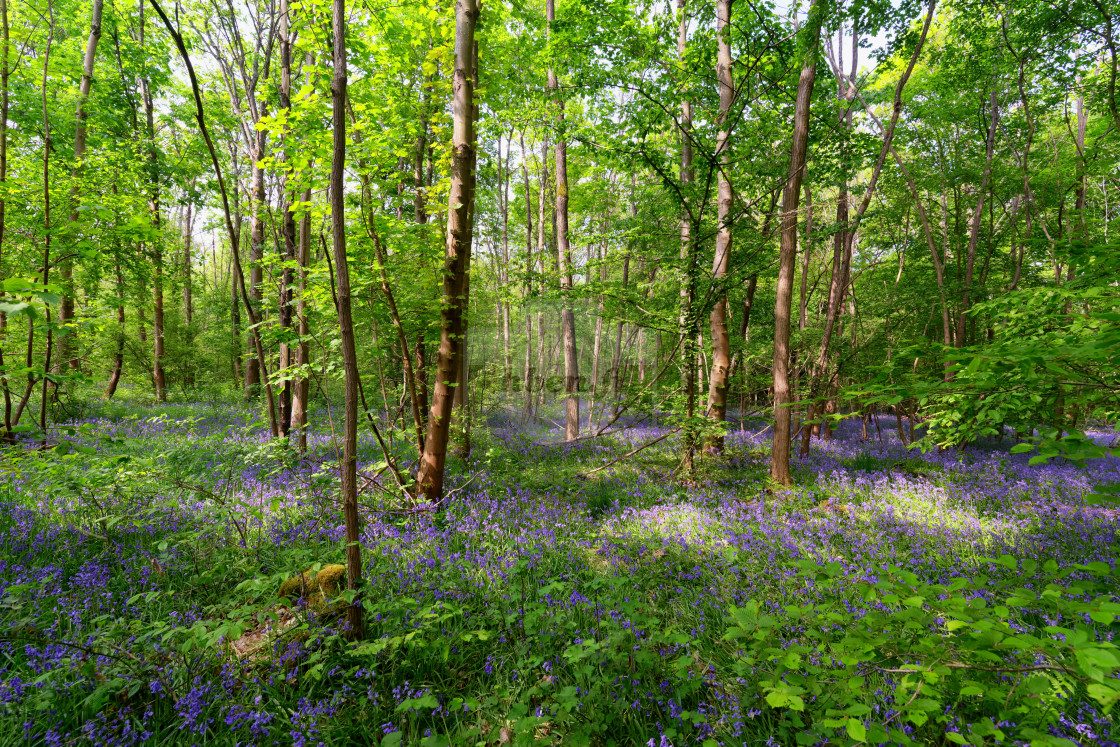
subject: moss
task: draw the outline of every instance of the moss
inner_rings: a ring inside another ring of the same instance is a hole
[[[322,567],[315,579],[320,591],[327,599],[335,596],[345,587],[347,578],[346,570],[345,566],[338,564],[331,564]]]
[[[325,599],[329,599],[337,595],[345,585],[346,575],[346,567],[339,564],[328,564],[323,566],[317,571],[309,569],[298,575],[287,579],[279,586],[278,597],[293,599],[303,596],[311,603],[320,603]]]
[[[303,596],[309,595],[313,589],[313,576],[306,572],[287,579],[281,583],[277,595],[282,598],[289,598],[294,599]]]

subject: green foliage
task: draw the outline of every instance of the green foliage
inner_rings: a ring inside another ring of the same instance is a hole
[[[832,744],[882,743],[925,744],[941,735],[957,744],[980,744],[1012,738],[1000,728],[1004,721],[1017,724],[1016,737],[1037,744],[1070,745],[1069,740],[1053,737],[1048,727],[1056,725],[1073,693],[1086,693],[1108,714],[1120,699],[1120,651],[1105,631],[1115,629],[1120,607],[1112,594],[1119,571],[1103,563],[1060,569],[1050,560],[1042,570],[1055,583],[1011,589],[990,600],[975,594],[974,589],[989,583],[988,577],[960,578],[948,585],[927,583],[908,570],[892,566],[879,569],[876,581],[852,582],[842,575],[840,563],[796,562],[799,577],[815,584],[822,597],[821,604],[780,606],[752,601],[730,611],[725,639],[737,646],[733,667],[772,708],[776,734],[789,743],[806,730]],[[990,562],[1014,572],[1036,573],[1038,562],[1003,556]],[[871,716],[876,702],[892,709],[890,719]],[[1085,622],[1061,625],[1046,623],[1050,618],[1078,619]],[[868,605],[854,615],[848,600]],[[1081,579],[1065,586],[1056,582],[1072,577]],[[1014,611],[1030,608],[1027,621]]]

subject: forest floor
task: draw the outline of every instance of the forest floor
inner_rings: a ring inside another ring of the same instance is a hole
[[[99,405],[84,419],[52,430],[49,450],[9,449],[0,465],[0,744],[506,744],[683,745],[889,743],[1120,743],[1101,684],[1114,682],[1117,589],[1117,513],[1083,501],[1095,483],[1120,482],[1120,459],[1028,466],[1028,455],[1009,455],[1009,443],[923,454],[899,443],[892,419],[872,424],[868,441],[855,420],[794,465],[795,488],[775,491],[767,482],[768,434],[762,422],[734,420],[724,457],[702,459],[692,479],[682,482],[676,436],[586,477],[585,473],[666,432],[668,425],[644,423],[609,436],[563,445],[553,423],[495,411],[474,427],[472,457],[451,464],[450,501],[438,511],[411,511],[395,497],[373,437],[361,436],[360,460],[367,637],[360,645],[345,641],[339,601],[309,595],[289,605],[276,594],[285,578],[344,560],[329,412],[316,417],[307,458],[268,443],[266,429],[245,410],[219,402],[159,406]],[[415,459],[396,434],[399,458]]]

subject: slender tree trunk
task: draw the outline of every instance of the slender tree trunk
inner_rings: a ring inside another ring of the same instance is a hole
[[[499,197],[502,225],[502,261],[499,270],[499,277],[504,293],[509,291],[509,274],[508,269],[510,265],[509,242],[509,193],[511,172],[510,159],[512,147],[512,130],[506,142],[506,155],[503,168],[501,160],[501,140],[499,136]],[[512,395],[513,377],[513,364],[510,304],[508,298],[499,299],[502,331],[504,387],[507,395]]]
[[[622,362],[622,341],[624,330],[624,321],[620,319],[616,324],[616,333],[614,343],[611,372],[611,397],[616,408],[619,406],[620,381]],[[622,293],[625,294],[629,279],[630,253],[628,248],[622,262]]]
[[[573,287],[572,264],[568,219],[569,190],[567,168],[567,140],[565,132],[565,105],[559,91],[559,84],[554,68],[548,67],[548,87],[552,94],[556,112],[557,138],[555,149],[556,191],[555,213],[558,257],[561,265],[560,285],[561,299],[561,334],[563,338],[565,394],[565,441],[572,441],[578,437],[580,420],[580,381],[575,332],[575,321],[571,295]],[[546,0],[546,19],[549,29],[555,21],[555,0]]]
[[[141,97],[145,118],[147,155],[146,164],[149,194],[149,210],[155,237],[147,244],[152,267],[153,278],[152,363],[151,377],[156,398],[159,402],[166,401],[166,380],[163,365],[164,349],[163,245],[160,233],[161,223],[159,157],[155,139],[154,112],[154,95],[146,70],[140,77]],[[143,0],[140,0],[137,41],[142,49],[145,45],[145,24]]]
[[[694,180],[692,137],[691,133],[692,119],[690,100],[685,95],[680,102],[681,111],[679,128],[680,148],[680,179],[682,195],[680,226],[680,244],[681,262],[678,323],[680,339],[680,359],[685,395],[686,422],[682,433],[683,451],[683,470],[686,475],[692,473],[697,429],[692,420],[695,415],[696,397],[697,327],[694,310],[696,286],[698,239],[692,206],[689,199],[689,186]],[[677,50],[679,63],[683,68],[687,51],[689,14],[686,0],[676,0],[679,19]]]
[[[263,316],[263,268],[265,229],[264,212],[265,208],[264,169],[260,160],[264,158],[267,134],[265,130],[254,129],[250,189],[250,230],[249,275],[250,279],[248,301],[253,307],[255,316]],[[247,397],[252,398],[259,396],[262,382],[262,363],[251,357],[246,360],[245,393]]]
[[[361,582],[360,518],[358,513],[356,463],[359,392],[359,376],[351,304],[351,291],[346,248],[345,203],[343,190],[345,177],[347,66],[346,54],[345,0],[332,0],[332,27],[334,39],[332,92],[333,126],[333,150],[330,189],[333,248],[338,299],[338,312],[345,379],[344,432],[343,462],[341,466],[348,589],[357,593]],[[346,607],[350,638],[357,640],[364,638],[362,603],[360,597]]]
[[[310,211],[305,211],[301,218],[299,230],[298,251],[299,283],[297,309],[299,342],[296,348],[296,355],[294,363],[301,371],[293,382],[292,411],[292,426],[298,434],[300,454],[307,453],[307,434],[310,381],[304,369],[310,365],[310,349],[307,339],[310,334],[307,299],[308,271],[310,264],[310,244],[311,220]],[[306,203],[311,201],[311,190],[308,186],[304,191],[302,201]]]
[[[242,302],[239,293],[236,274],[231,273],[231,311],[230,315],[232,339],[232,364],[234,385],[243,390],[244,380],[242,369],[241,319],[240,312]]]
[[[398,344],[401,356],[405,387],[411,404],[418,453],[422,453],[424,448],[424,421],[420,409],[421,401],[418,391],[417,382],[406,334],[390,284],[386,267],[388,263],[388,255],[378,235],[370,224],[369,230],[374,242],[381,282],[381,289],[386,301],[398,338]]]
[[[522,131],[519,135],[519,142],[521,150],[522,172],[526,205],[526,274],[525,297],[526,301],[525,314],[526,348],[524,371],[525,411],[527,416],[532,410],[532,385],[534,376],[533,361],[533,332],[532,315],[529,310],[528,303],[532,295],[533,243],[533,214],[528,167],[528,161],[529,155],[524,142],[524,134]]]
[[[597,303],[596,322],[593,345],[592,372],[591,383],[592,397],[597,396],[599,384],[603,329],[603,315],[605,311],[605,298],[600,292]],[[605,286],[607,279],[606,265],[604,261],[604,248],[600,247],[599,257],[600,263],[600,280],[601,286]]]
[[[469,289],[467,282],[473,234],[471,212],[475,188],[476,143],[472,102],[475,83],[473,76],[476,67],[474,33],[480,9],[475,0],[456,0],[455,66],[453,76],[453,150],[448,215],[446,252],[443,273],[443,303],[441,309],[441,334],[436,377],[426,439],[417,477],[417,493],[433,505],[442,498],[446,455],[454,397],[453,389],[461,369]]]
[[[426,205],[426,193],[430,171],[425,172],[425,154],[429,152],[428,127],[430,107],[430,86],[424,86],[421,105],[420,131],[414,156],[414,218],[417,223],[423,225],[429,223]],[[418,410],[421,416],[421,425],[422,433],[426,431],[429,403],[426,342],[423,327],[417,333],[413,361],[415,392],[418,399]],[[434,75],[428,80],[434,80]]]
[[[119,245],[115,247],[116,253],[114,265],[116,286],[116,314],[117,328],[115,336],[116,340],[113,367],[103,397],[106,401],[113,397],[118,387],[122,375],[125,343],[125,285],[119,253],[120,249]]]
[[[428,185],[425,179],[425,155],[429,147],[428,138],[428,124],[431,86],[424,84],[421,99],[419,132],[413,158],[414,206],[414,219],[417,224],[425,224],[429,221],[426,206],[426,192]]]
[[[193,261],[192,254],[193,232],[193,204],[188,202],[185,209],[185,217],[183,227],[183,241],[184,249],[182,269],[183,273],[183,287],[184,319],[189,332],[193,322],[193,299],[192,274]]]
[[[733,0],[716,0],[717,28],[717,83],[719,91],[719,130],[716,149],[719,156],[719,168],[717,192],[717,231],[713,262],[713,282],[723,284],[729,272],[732,243],[731,217],[733,197],[733,190],[730,180],[730,117],[735,98],[735,88],[730,47],[730,22]],[[726,423],[727,392],[731,362],[730,339],[728,328],[728,301],[726,289],[721,289],[709,317],[709,329],[712,342],[712,360],[708,397],[708,416],[719,424]],[[708,437],[706,451],[718,454],[724,451],[724,439],[722,433]]]
[[[293,418],[293,391],[297,382],[288,374],[295,357],[292,344],[288,340],[292,330],[294,269],[298,254],[296,221],[293,210],[296,192],[289,184],[291,171],[285,169],[280,188],[282,250],[279,255],[283,265],[278,302],[278,321],[281,339],[279,354],[278,369],[284,373],[278,394],[278,420],[280,438],[289,439]],[[281,112],[290,117],[291,110],[292,66],[292,41],[289,20],[290,9],[288,0],[280,0],[279,24],[280,70],[279,100]],[[295,146],[290,132],[286,128],[281,135],[280,144],[284,161],[291,161]]]
[[[995,137],[998,121],[998,95],[994,85],[990,95],[990,124],[986,142],[986,151],[985,166],[977,200],[977,204],[972,216],[968,252],[966,262],[961,308],[957,318],[956,335],[956,347],[964,347],[966,340],[966,323],[972,299],[972,289],[976,252],[985,199],[991,174]]]
[[[838,228],[833,235],[833,253],[825,325],[816,359],[810,373],[810,386],[805,423],[801,430],[800,456],[806,456],[809,452],[811,436],[821,433],[821,424],[815,421],[822,411],[835,410],[835,405],[831,400],[823,406],[817,402],[823,379],[827,374],[831,337],[839,316],[849,280],[853,231],[849,226],[849,201],[848,178],[846,174],[840,184],[836,204],[835,223]],[[858,71],[858,34],[853,30],[851,70],[850,77],[839,82],[837,96],[841,112],[839,124],[845,133],[850,133],[852,125],[852,110],[851,103],[855,95],[855,76]],[[842,153],[846,155],[850,148],[846,140],[842,145]],[[806,265],[809,257],[806,249]],[[827,425],[823,431],[828,432]]]
[[[538,263],[542,291],[547,267],[547,257],[548,251],[546,235],[548,192],[548,165],[549,147],[546,134],[541,146],[541,174],[539,186],[538,215]],[[543,404],[546,392],[551,362],[551,351],[547,349],[547,335],[543,312],[537,312],[537,366],[540,385],[538,402]],[[548,361],[546,365],[546,354]]]
[[[92,86],[97,49],[101,34],[103,0],[94,0],[89,34],[85,50],[75,120],[73,184],[71,191],[71,208],[69,234],[73,242],[77,243],[77,229],[80,218],[79,173],[82,168],[87,146],[87,129],[88,113],[86,109]],[[73,275],[73,251],[67,251],[59,264],[63,290],[59,311],[60,332],[58,341],[59,365],[75,371],[80,367],[80,360],[74,355],[75,343],[75,305]]]
[[[775,309],[773,372],[774,402],[774,429],[770,470],[770,477],[782,486],[792,484],[789,469],[792,404],[789,370],[793,276],[797,253],[798,213],[802,179],[806,157],[811,97],[815,81],[817,49],[824,12],[822,7],[825,0],[813,0],[805,30],[809,41],[797,89],[789,174],[783,194],[780,254]]]
[[[153,310],[152,331],[153,345],[152,378],[157,401],[166,402],[166,377],[164,369],[165,341],[163,255],[163,242],[160,233],[161,226],[160,183],[158,156],[155,140],[153,93],[149,82],[145,76],[141,82],[147,132],[148,157],[149,205],[155,236],[150,243],[153,279]]]
[[[1026,214],[1025,219],[1026,226],[1021,248],[1016,259],[1010,290],[1015,290],[1019,285],[1026,248],[1030,244],[1033,225],[1033,213],[1034,201],[1030,184],[1029,158],[1035,130],[1035,125],[1028,98],[1025,79],[1026,75],[1027,55],[1017,53],[1011,45],[1006,35],[1006,20],[1002,26],[1006,45],[1018,63],[1017,87],[1019,92],[1021,105],[1027,127],[1020,158],[1023,186],[1023,208]]]
[[[7,277],[3,264],[3,251],[6,234],[8,157],[7,157],[10,92],[9,86],[10,70],[9,56],[10,50],[10,29],[8,7],[8,0],[0,0],[0,32],[2,36],[0,67],[0,277]],[[5,439],[9,441],[15,440],[12,433],[12,404],[11,389],[3,354],[3,345],[7,336],[7,315],[0,311],[0,373],[0,385],[2,385],[4,398],[4,419]]]
[[[52,236],[50,186],[50,154],[52,149],[47,87],[51,48],[53,44],[55,25],[52,0],[47,0],[47,12],[49,25],[43,58],[41,91],[43,138],[43,208],[44,244],[41,271],[41,278],[44,285],[48,284],[51,265],[51,240]],[[48,397],[48,378],[47,374],[50,370],[53,345],[53,326],[51,322],[51,311],[48,305],[45,315],[47,335],[44,357],[39,419],[39,429],[45,433]],[[30,368],[33,335],[29,331],[28,342],[28,367]],[[25,403],[35,380],[29,378],[29,389],[24,398]],[[24,409],[21,402],[20,413]]]

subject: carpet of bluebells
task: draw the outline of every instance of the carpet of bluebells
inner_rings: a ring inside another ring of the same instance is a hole
[[[1111,709],[1120,660],[1114,651],[1118,512],[1085,503],[1094,485],[1120,481],[1120,459],[1028,465],[1029,454],[1009,454],[1011,441],[926,454],[901,444],[892,418],[866,428],[850,420],[793,466],[797,487],[780,490],[767,483],[768,433],[763,422],[733,420],[724,457],[706,456],[685,480],[675,436],[589,475],[585,474],[668,431],[664,422],[622,420],[605,436],[564,444],[550,421],[499,411],[475,426],[471,458],[452,461],[448,500],[440,507],[411,506],[399,499],[372,436],[360,440],[366,640],[349,643],[338,605],[277,598],[283,579],[344,557],[331,412],[317,413],[304,457],[269,442],[265,427],[234,405],[195,403],[151,408],[112,406],[51,430],[47,449],[32,441],[2,456],[0,479],[0,744],[296,744],[498,744],[689,745],[890,743],[1120,744]],[[403,431],[393,441],[402,467],[415,460]]]

